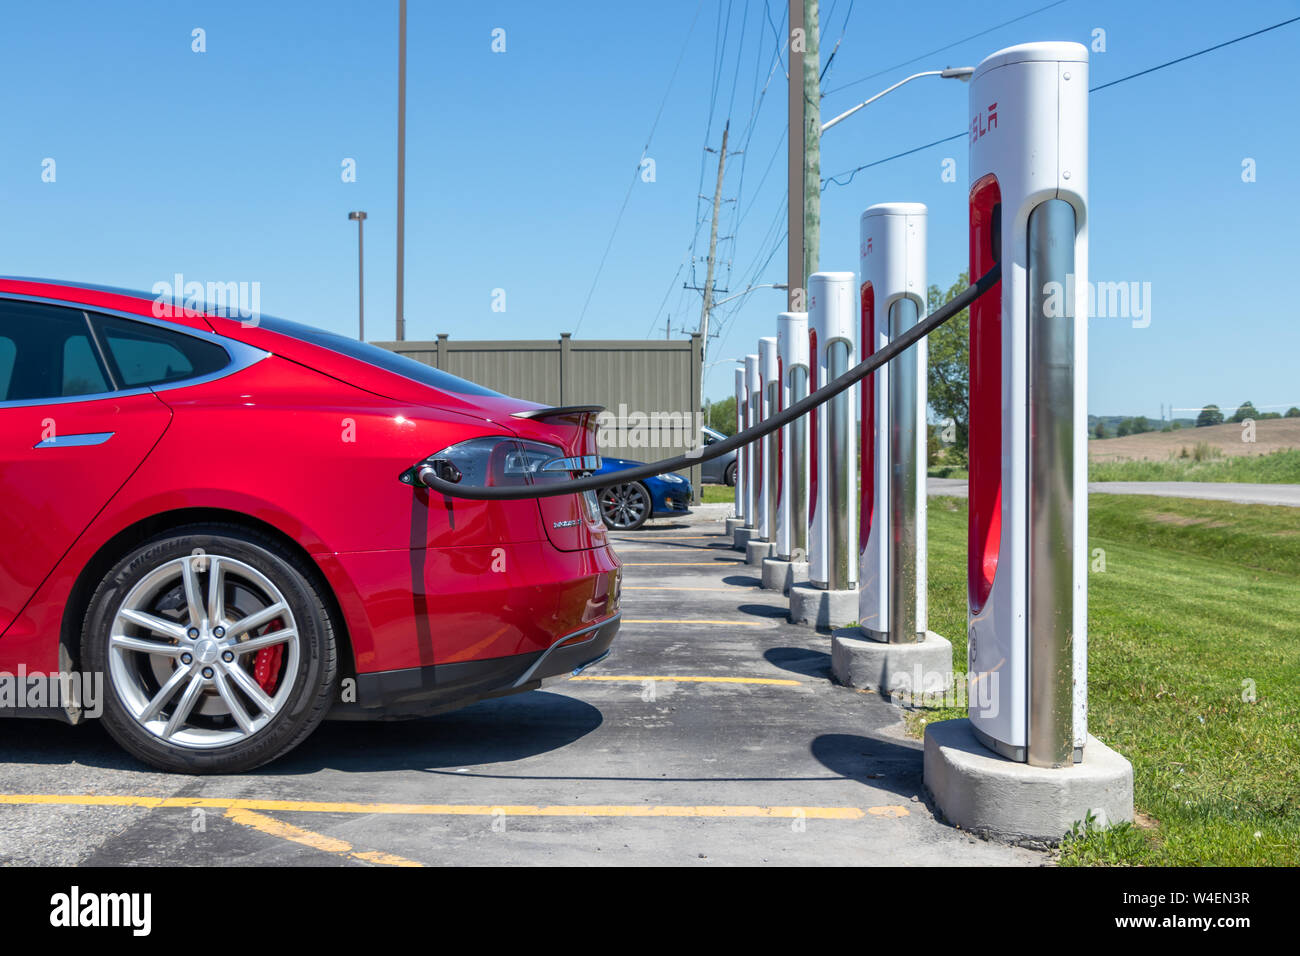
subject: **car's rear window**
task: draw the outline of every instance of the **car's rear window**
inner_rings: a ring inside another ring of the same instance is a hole
[[[499,393],[404,356],[373,345],[303,324],[263,315],[258,323],[259,327],[303,341],[367,363],[423,384],[448,392],[465,395],[494,396]]]

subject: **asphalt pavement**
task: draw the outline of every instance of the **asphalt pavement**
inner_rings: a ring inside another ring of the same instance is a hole
[[[722,536],[725,506],[713,506],[691,517],[615,536],[625,567],[624,624],[611,657],[576,680],[434,717],[397,723],[324,725],[298,750],[270,766],[243,776],[193,777],[152,772],[125,755],[96,724],[79,727],[30,720],[9,720],[0,747],[0,862],[8,864],[262,865],[635,864],[690,866],[786,864],[1041,865],[1046,854],[975,839],[937,820],[922,791],[920,742],[905,735],[900,710],[874,695],[835,686],[829,678],[829,636],[786,623],[786,598],[758,588],[758,577]]]

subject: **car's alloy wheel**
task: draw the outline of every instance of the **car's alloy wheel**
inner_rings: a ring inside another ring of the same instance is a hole
[[[221,529],[220,535],[187,529],[147,544],[118,563],[92,599],[83,638],[83,655],[91,670],[106,674],[104,722],[116,740],[137,756],[164,769],[228,772],[258,766],[295,746],[319,722],[330,704],[336,666],[332,627],[309,569],[275,542],[242,529]]]
[[[735,487],[736,482],[738,467],[737,463],[733,461],[728,466],[725,472],[724,481],[727,486]]]
[[[161,565],[137,583],[118,606],[109,640],[109,675],[113,688],[137,723],[163,741],[193,748],[211,748],[239,742],[262,730],[285,704],[297,667],[300,645],[295,619],[279,589],[260,571],[227,555],[205,554],[182,557]]]
[[[651,514],[651,500],[647,489],[639,482],[607,487],[600,492],[600,501],[602,516],[606,526],[614,530],[634,530],[641,527]]]

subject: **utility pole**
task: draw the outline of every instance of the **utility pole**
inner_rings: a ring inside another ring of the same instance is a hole
[[[729,121],[724,127],[718,166],[717,179],[713,201],[710,240],[700,325],[701,341],[701,366],[705,367],[707,356],[710,312],[712,305],[719,212],[720,208],[729,130]]]
[[[398,164],[397,168],[396,265],[396,339],[401,342],[405,337],[404,300],[404,216],[406,81],[407,0],[400,0],[399,25],[398,94],[398,135],[397,142]]]
[[[788,65],[788,142],[787,165],[788,172],[787,241],[787,310],[793,312],[806,311],[804,260],[804,164],[805,160],[804,83],[804,0],[789,0]]]
[[[802,284],[806,289],[807,278],[819,270],[820,196],[820,98],[819,15],[818,0],[804,0],[805,51],[802,60],[803,69],[802,86],[804,121],[803,192],[803,280]]]

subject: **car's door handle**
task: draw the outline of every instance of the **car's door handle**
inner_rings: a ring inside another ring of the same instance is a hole
[[[77,447],[99,445],[106,442],[114,436],[115,432],[101,432],[99,433],[85,433],[69,435],[57,435],[43,440],[35,445],[35,449],[52,448]]]

